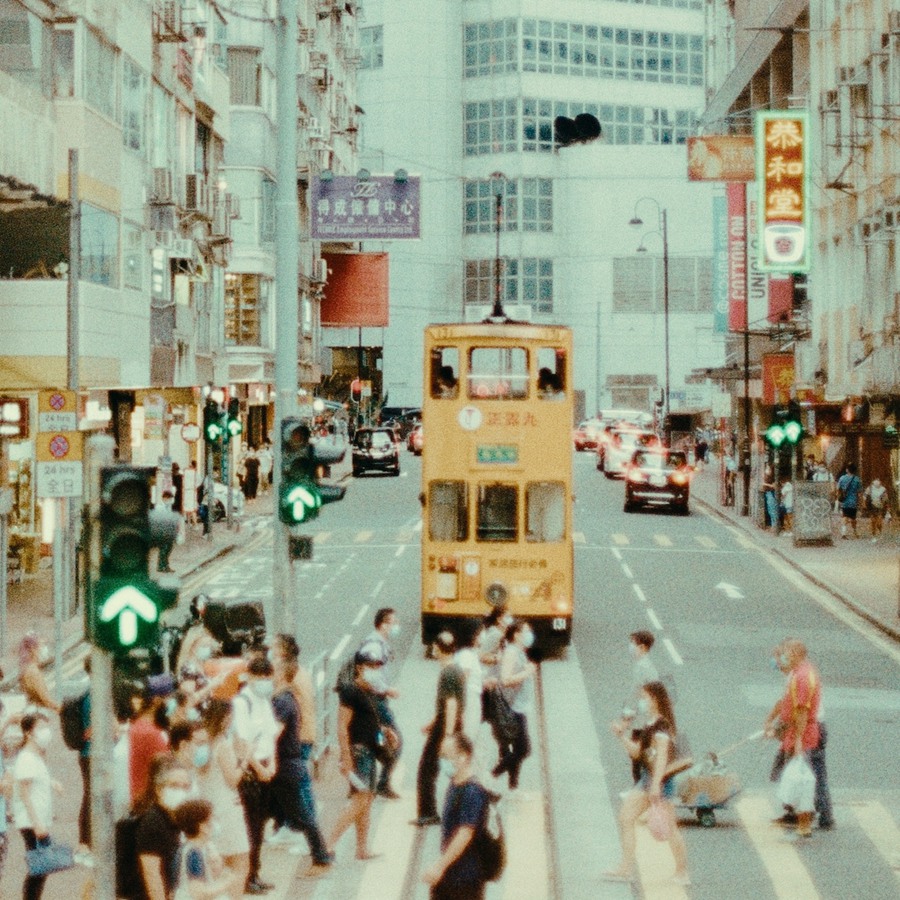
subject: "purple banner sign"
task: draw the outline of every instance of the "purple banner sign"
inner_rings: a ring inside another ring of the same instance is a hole
[[[420,238],[420,180],[415,176],[399,183],[392,175],[373,176],[361,181],[355,176],[335,176],[324,182],[319,176],[313,179],[311,187],[311,238],[329,241],[355,240],[416,239]]]

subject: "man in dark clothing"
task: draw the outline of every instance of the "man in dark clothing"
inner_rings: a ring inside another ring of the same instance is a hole
[[[439,768],[439,755],[441,744],[444,738],[460,730],[465,699],[465,676],[460,667],[453,662],[456,646],[454,637],[448,632],[440,632],[433,645],[434,653],[441,666],[437,687],[435,718],[422,729],[427,735],[419,765],[417,781],[417,817],[411,823],[422,827],[441,823],[437,812],[436,785]]]
[[[158,547],[157,571],[168,573],[173,571],[169,565],[169,556],[176,542],[179,529],[182,519],[180,514],[174,511],[173,506],[174,495],[171,490],[167,489],[162,492],[161,503],[152,509],[150,513],[150,526],[154,545]]]
[[[314,811],[304,802],[301,787],[305,772],[305,762],[303,758],[299,732],[299,707],[291,686],[297,671],[296,660],[279,661],[275,670],[276,690],[272,703],[275,717],[283,726],[276,744],[276,770],[270,795],[279,809],[281,822],[291,830],[303,832],[309,844],[314,864],[324,866],[330,865],[334,858],[328,851],[316,821]]]
[[[474,841],[476,832],[486,824],[489,800],[487,792],[474,778],[472,762],[473,745],[463,732],[458,731],[442,741],[441,756],[448,760],[454,771],[444,804],[441,833],[441,856],[422,876],[423,881],[431,886],[430,900],[483,900],[485,893],[485,881]]]
[[[256,498],[259,485],[260,461],[252,450],[244,460],[243,465],[244,469],[243,490],[247,500],[252,500]]]

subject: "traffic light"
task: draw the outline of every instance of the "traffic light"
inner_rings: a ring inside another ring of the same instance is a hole
[[[224,431],[222,424],[221,412],[217,403],[213,399],[208,399],[205,404],[203,417],[204,425],[203,431],[205,440],[211,443],[215,443],[219,442],[223,435]]]
[[[352,381],[350,386],[352,403],[353,402],[358,404],[361,400],[362,384],[361,380],[357,378]]]
[[[150,521],[150,482],[155,470],[148,467],[116,466],[101,469],[100,502],[97,523],[99,549],[99,572],[91,587],[88,615],[88,631],[94,644],[117,654],[123,654],[137,647],[154,647],[158,638],[158,623],[161,610],[173,605],[177,597],[177,587],[161,587],[149,577],[149,560],[153,539]]]
[[[342,500],[347,490],[341,485],[319,484],[319,467],[340,461],[345,452],[343,447],[310,444],[310,428],[297,417],[289,417],[282,420],[281,435],[281,479],[279,491],[279,518],[288,525],[300,524],[317,516],[319,508],[324,504]]]
[[[238,398],[231,398],[228,403],[227,416],[225,434],[226,440],[239,436],[242,432],[242,424],[240,418],[240,403]]]
[[[796,445],[803,435],[803,428],[801,420],[801,412],[799,406],[796,402],[792,402],[786,406],[776,406],[774,412],[774,420],[765,432],[765,440],[771,446],[777,449],[786,443],[792,445]]]

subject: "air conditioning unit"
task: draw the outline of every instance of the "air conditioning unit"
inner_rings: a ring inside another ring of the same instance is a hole
[[[174,232],[170,230],[155,230],[153,233],[153,242],[155,248],[168,249],[172,247],[175,239]]]
[[[866,84],[868,80],[867,75],[867,71],[865,66],[847,66],[838,68],[838,82],[847,85],[859,85]]]
[[[193,260],[196,254],[196,244],[192,239],[180,238],[174,238],[169,249],[169,256],[173,259],[186,259]]]
[[[310,277],[310,282],[313,284],[325,284],[327,280],[328,272],[326,259],[318,259],[313,262],[313,268]]]
[[[153,180],[151,196],[151,202],[160,203],[171,203],[174,201],[173,190],[173,175],[171,170],[165,167],[158,167],[153,169]]]
[[[190,173],[185,176],[185,209],[191,211],[201,212],[207,215],[209,207],[209,202],[208,191],[205,176],[195,173]]]

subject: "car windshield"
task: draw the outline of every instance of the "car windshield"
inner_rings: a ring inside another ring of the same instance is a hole
[[[643,469],[653,469],[671,471],[684,467],[687,463],[685,454],[681,452],[676,452],[665,454],[649,452],[637,452],[634,457],[633,461],[635,465]]]
[[[367,432],[357,436],[357,446],[363,449],[376,448],[382,448],[390,446],[392,442],[390,435],[386,432]]]

